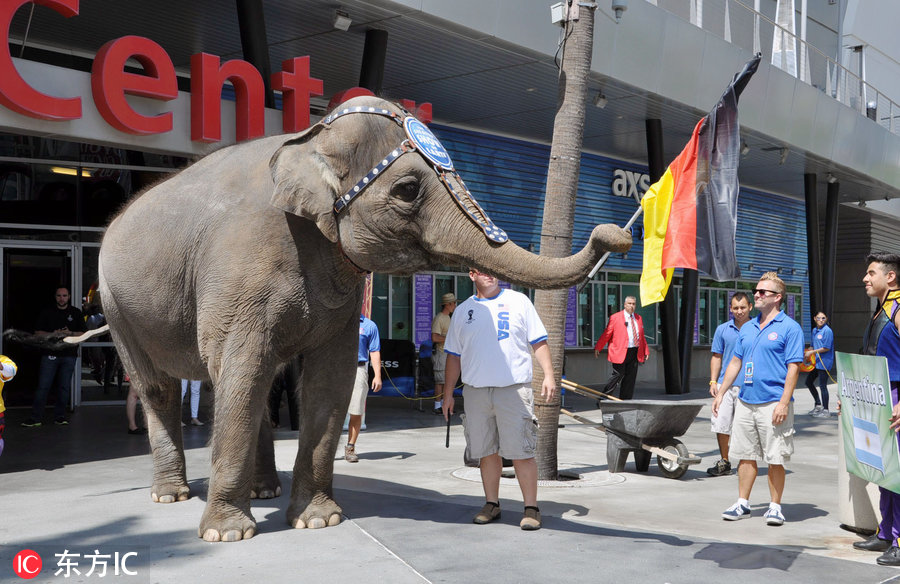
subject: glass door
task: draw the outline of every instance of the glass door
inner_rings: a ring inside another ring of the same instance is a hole
[[[78,371],[80,389],[79,402],[85,404],[104,405],[123,402],[127,396],[130,385],[110,335],[106,334],[94,337],[82,344],[82,366]],[[106,323],[98,287],[99,243],[83,243],[81,249],[81,270],[83,309],[88,330],[101,326]]]
[[[56,242],[43,242],[25,243],[18,241],[0,241],[2,276],[0,330],[17,329],[33,333],[40,311],[55,305],[55,292],[60,285],[69,288],[73,306],[81,306],[80,280],[74,266],[78,265],[76,245]],[[15,379],[4,387],[4,400],[7,407],[30,407],[36,387],[40,355],[38,350],[11,343],[3,343],[1,351],[16,362],[19,369]],[[75,407],[78,403],[81,358],[78,359],[72,385],[69,403]],[[54,403],[56,397],[51,390],[48,400],[48,406]]]

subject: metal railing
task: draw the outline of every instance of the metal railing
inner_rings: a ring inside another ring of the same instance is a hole
[[[894,134],[900,134],[900,106],[855,73],[842,65],[813,45],[808,43],[740,0],[648,0],[665,10],[676,15],[717,36],[752,53],[761,52],[766,60],[782,70],[871,119]],[[774,41],[777,37],[781,41],[777,57],[773,59]]]

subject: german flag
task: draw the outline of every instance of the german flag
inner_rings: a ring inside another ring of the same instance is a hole
[[[699,270],[717,281],[731,280],[741,276],[735,254],[735,237],[739,187],[737,174],[740,155],[740,130],[737,113],[738,98],[751,77],[756,72],[761,58],[758,53],[734,78],[713,110],[697,123],[690,140],[681,153],[669,166],[661,179],[650,187],[640,202],[644,212],[644,245],[643,268],[640,285],[642,306],[662,301],[667,293],[675,267]]]

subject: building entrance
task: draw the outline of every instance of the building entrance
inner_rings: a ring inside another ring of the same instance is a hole
[[[7,244],[0,242],[2,253],[2,311],[0,326],[3,330],[13,328],[34,333],[37,317],[43,309],[53,306],[56,289],[60,286],[67,286],[75,301],[78,297],[78,288],[75,284],[74,262],[75,246],[71,244],[25,244],[18,242]],[[11,343],[3,343],[2,352],[15,361],[18,367],[16,378],[4,387],[4,399],[6,407],[30,407],[36,387],[40,353],[34,349]],[[79,376],[75,375],[69,403],[76,404],[73,399]],[[51,391],[47,405],[54,403],[56,397]]]

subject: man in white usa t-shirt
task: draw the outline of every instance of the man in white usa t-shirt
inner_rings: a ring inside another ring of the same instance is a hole
[[[537,421],[533,413],[531,348],[544,374],[541,393],[545,400],[550,399],[556,389],[546,331],[529,298],[518,292],[501,289],[495,277],[472,269],[469,274],[477,293],[458,306],[452,317],[444,346],[447,357],[444,386],[452,389],[445,392],[443,411],[446,421],[454,410],[453,389],[462,368],[463,392],[466,417],[466,437],[471,456],[480,459],[480,469],[486,503],[473,520],[476,524],[485,524],[500,518],[499,489],[503,457],[512,459],[525,507],[520,526],[523,530],[536,530],[542,526],[537,501],[537,466],[534,456],[537,439]]]

